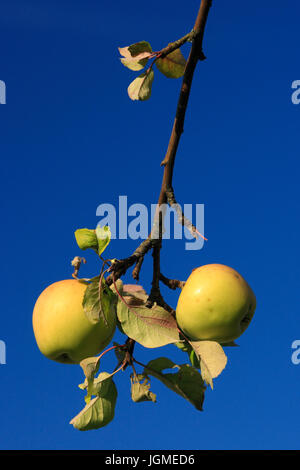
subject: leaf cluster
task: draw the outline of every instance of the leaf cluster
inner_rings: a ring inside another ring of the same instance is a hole
[[[213,389],[213,381],[225,368],[227,361],[223,348],[219,343],[211,341],[191,341],[184,337],[178,326],[174,315],[154,302],[151,308],[147,307],[148,295],[142,286],[134,284],[124,284],[120,278],[108,287],[104,274],[110,272],[115,260],[105,260],[102,266],[109,261],[111,267],[101,271],[100,275],[84,281],[87,285],[83,301],[84,311],[89,321],[96,323],[102,318],[106,323],[114,314],[119,331],[128,338],[123,345],[116,343],[98,356],[85,359],[80,363],[86,380],[78,387],[86,392],[84,408],[71,420],[71,424],[77,429],[84,431],[103,427],[111,422],[114,417],[118,393],[113,377],[119,371],[131,367],[132,371],[129,377],[131,398],[136,403],[147,401],[157,403],[157,395],[151,391],[151,378],[158,380],[169,389],[188,401],[199,411],[203,410],[205,391],[208,384]],[[182,364],[176,364],[168,357],[158,357],[143,365],[132,353],[135,342],[150,350],[172,344],[184,352],[188,360]],[[110,227],[99,227],[95,230],[80,229],[75,232],[75,237],[80,248],[85,249],[91,248],[103,259],[101,255],[110,242]],[[102,371],[98,374],[102,357],[111,350],[115,351],[117,365],[113,372]],[[136,367],[142,367],[141,371],[137,372]]]
[[[152,85],[154,78],[153,64],[162,74],[169,78],[179,78],[183,76],[185,69],[186,61],[179,47],[169,53],[153,52],[150,44],[146,41],[141,41],[126,47],[119,48],[120,55],[123,56],[120,60],[123,65],[133,71],[140,71],[145,68],[149,60],[154,59],[150,66],[135,79],[130,84],[127,91],[130,98],[134,100],[144,101],[150,98],[152,89]]]

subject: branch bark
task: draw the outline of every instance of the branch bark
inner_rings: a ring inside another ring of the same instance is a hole
[[[176,155],[180,139],[184,129],[184,123],[194,72],[198,61],[205,58],[202,48],[203,39],[208,13],[213,0],[201,0],[200,5],[192,33],[193,40],[191,50],[186,65],[178,101],[175,119],[165,157],[161,164],[164,168],[162,182],[152,229],[147,239],[143,241],[134,253],[127,258],[114,263],[112,267],[114,278],[116,280],[125,273],[129,267],[138,262],[140,258],[144,256],[153,247],[154,265],[153,282],[152,286],[156,293],[151,291],[150,299],[151,304],[151,293],[153,298],[158,298],[160,294],[157,290],[157,279],[159,279],[160,273],[159,259],[161,244],[161,231],[159,228],[159,237],[157,237],[157,228],[159,225],[161,211],[160,206],[168,202],[167,193],[174,193],[172,186],[173,173]],[[112,274],[107,279],[109,286],[112,282]],[[182,38],[186,43],[188,35]],[[164,54],[171,52],[165,48]],[[175,40],[175,47],[179,47]]]
[[[168,287],[173,290],[178,289],[176,288],[183,289],[184,285],[185,285],[185,281],[176,280],[174,279],[170,279],[166,277],[161,273],[160,274],[160,281],[162,282]]]

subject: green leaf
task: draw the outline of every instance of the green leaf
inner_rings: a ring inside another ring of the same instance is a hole
[[[120,59],[122,64],[126,67],[133,71],[139,71],[141,70],[147,65],[148,59],[147,57],[151,55],[152,54],[141,54],[141,56],[146,56],[146,58],[142,58],[137,59],[133,58],[122,58]]]
[[[102,227],[98,226],[97,227],[95,231],[95,232],[98,244],[98,248],[97,251],[99,256],[101,255],[106,248],[110,242],[111,238],[111,232],[109,227],[107,226]]]
[[[156,305],[154,305],[151,309],[144,306],[125,305],[123,301],[119,300],[117,306],[117,316],[120,323],[121,329],[125,334],[147,348],[155,348],[176,342],[180,340],[176,321],[172,315],[161,307]]]
[[[103,427],[110,423],[114,417],[117,397],[117,389],[112,379],[111,378],[105,382],[105,386],[101,387],[98,391],[98,395],[87,403],[86,405],[70,422],[75,428],[81,431],[96,429]]]
[[[95,230],[88,229],[86,228],[82,228],[84,229],[79,229],[75,231],[75,235],[76,241],[80,249],[85,250],[89,248],[91,248],[95,250],[97,250],[98,246],[98,242]]]
[[[100,360],[99,362],[99,357],[90,357],[85,359],[80,362],[80,365],[82,368],[86,378],[84,384],[78,385],[82,389],[87,389],[87,394],[85,398],[87,404],[90,400],[92,395],[93,387],[94,377],[97,372],[99,368]]]
[[[123,293],[122,295],[127,304],[131,306],[131,305],[136,306],[141,305],[145,305],[148,299],[148,295],[142,286],[137,285],[125,284],[127,285],[123,285]]]
[[[100,276],[97,276],[87,287],[84,294],[83,303],[84,312],[91,323],[97,323],[102,320],[107,327],[108,323],[108,318],[115,318],[115,313],[117,301],[117,297],[112,291],[106,284],[104,278],[103,278],[100,286]]]
[[[152,53],[152,49],[150,44],[146,41],[142,41],[129,46],[128,47],[118,48],[120,53],[124,58],[120,59],[123,65],[134,71],[138,71],[143,69],[148,62],[148,58]]]
[[[167,78],[177,78],[182,77],[185,71],[186,61],[183,55],[180,50],[181,49],[176,49],[165,57],[157,59],[155,63],[160,72],[164,74]]]
[[[199,372],[193,367],[188,364],[178,365],[174,364],[169,358],[161,357],[151,361],[146,365],[143,373],[146,375],[152,375],[163,383],[170,389],[190,402],[198,410],[202,411],[203,402],[204,402],[205,385]],[[163,370],[170,369],[178,369],[178,371],[173,373],[162,373]]]
[[[188,354],[190,362],[192,366],[198,369],[200,369],[200,364],[199,359],[197,355],[190,344],[186,341],[182,341],[181,343],[175,343],[176,346],[182,351]]]
[[[179,348],[182,351],[188,354],[190,361],[192,366],[198,369],[200,369],[200,363],[198,357],[196,353],[189,342],[187,341],[181,341],[183,342],[175,343],[175,346]]]
[[[201,375],[205,383],[208,384],[213,390],[213,378],[210,370],[205,361],[201,358],[199,358],[200,369],[201,371]]]
[[[147,52],[148,53],[152,53],[152,48],[149,42],[145,41],[141,41],[128,46],[129,47],[119,48],[119,53],[125,57],[136,57],[143,53]]]
[[[200,369],[200,364],[199,359],[197,355],[193,349],[191,349],[189,353],[189,357],[190,359],[191,365],[198,369]]]
[[[115,374],[110,374],[106,372],[101,372],[98,376],[97,378],[86,378],[84,382],[85,383],[79,384],[79,388],[83,390],[87,390],[88,393],[86,397],[85,396],[85,401],[88,402],[92,396],[102,395],[106,393],[106,390],[109,384],[109,379]]]
[[[123,281],[120,279],[118,279],[115,283],[115,285],[113,283],[110,287],[111,290],[116,294],[117,294],[117,289],[119,293],[122,294],[123,290]],[[116,287],[114,286],[116,285]]]
[[[132,373],[130,377],[131,383],[131,397],[134,402],[140,402],[149,401],[156,402],[156,395],[150,391],[150,387],[149,378],[143,374],[139,374],[135,376]]]
[[[166,369],[174,368],[178,367],[173,361],[168,358],[164,357],[160,357],[150,361],[145,368],[150,369],[150,367],[153,373],[153,371],[157,372],[161,372]]]
[[[99,368],[100,360],[99,362],[99,357],[89,357],[84,359],[79,363],[82,368],[85,376],[88,381],[93,379]]]
[[[85,250],[91,248],[95,250],[98,254],[100,256],[106,248],[110,242],[111,238],[111,232],[108,226],[101,227],[97,226],[96,230],[89,229],[85,228],[76,230],[75,233],[75,237],[78,245],[80,249]]]
[[[176,347],[184,352],[185,352],[189,353],[191,349],[190,345],[186,342],[184,341],[180,341],[176,343],[173,344],[176,346]]]
[[[93,387],[91,389],[92,395],[102,395],[100,396],[106,395],[108,389],[110,385],[110,381],[113,375],[106,372],[101,372],[98,376],[98,377],[94,379],[93,383]]]
[[[144,101],[149,99],[151,95],[152,84],[154,77],[154,73],[152,69],[150,69],[140,75],[129,85],[128,89],[128,93],[129,97],[133,100],[137,100]]]
[[[221,345],[214,341],[191,341],[190,344],[195,352],[199,361],[200,365],[201,372],[203,380],[213,388],[213,379],[220,375],[227,363],[227,358]]]

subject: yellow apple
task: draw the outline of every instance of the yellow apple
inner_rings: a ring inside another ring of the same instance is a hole
[[[219,264],[208,264],[195,269],[192,272],[184,286],[179,297],[176,310],[176,316],[177,322],[181,330],[192,340],[212,340],[220,343],[224,343],[232,341],[240,336],[247,328],[254,314],[256,306],[256,298],[251,288],[242,276],[235,270],[230,267]]]
[[[97,355],[109,344],[115,331],[116,325],[116,317],[113,311],[108,315],[107,326],[101,318],[98,323],[92,324],[86,316],[82,304],[83,298],[87,285],[74,279],[69,279],[53,283],[44,290],[38,298],[34,307],[33,316],[33,328],[36,341],[41,353],[48,358],[58,362],[71,364],[78,363],[85,358]]]

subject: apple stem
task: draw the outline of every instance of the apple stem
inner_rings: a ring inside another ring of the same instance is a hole
[[[76,279],[78,279],[78,275],[81,264],[82,263],[86,264],[86,259],[78,256],[76,256],[71,262],[71,264],[74,268],[74,272],[72,273],[72,277]]]
[[[190,341],[178,327],[177,330],[184,338],[189,344],[190,342]]]
[[[113,346],[109,348],[102,352],[99,357],[99,360],[108,352],[118,347],[119,346]]]

